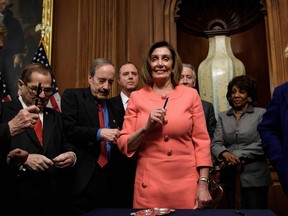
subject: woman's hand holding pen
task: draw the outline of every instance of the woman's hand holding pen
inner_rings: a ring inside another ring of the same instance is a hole
[[[133,134],[129,136],[127,140],[128,142],[128,152],[136,150],[139,146],[141,142],[141,141],[151,129],[155,128],[156,126],[160,124],[162,126],[166,124],[167,124],[166,113],[166,106],[168,101],[168,97],[167,97],[164,103],[164,104],[163,108],[158,108],[151,111],[149,115],[148,119],[144,127],[143,127],[139,129]]]
[[[145,127],[148,131],[157,126],[157,124],[163,125],[167,124],[166,115],[166,109],[162,108],[158,108],[151,111],[147,122]]]
[[[167,120],[165,117],[166,117],[166,108],[169,97],[166,97],[166,99],[164,103],[163,108],[161,108],[155,109],[151,111],[147,122],[145,126],[145,130],[148,131],[155,127],[158,123],[159,124],[163,126],[163,125],[167,124],[168,121]]]

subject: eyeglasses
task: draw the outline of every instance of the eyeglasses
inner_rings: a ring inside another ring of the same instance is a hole
[[[50,96],[53,92],[52,88],[46,87],[48,88],[41,88],[39,93],[40,95],[42,91],[44,92],[45,96]],[[29,86],[25,84],[25,86],[27,86],[29,90],[30,93],[34,95],[37,95],[38,87],[36,86]]]

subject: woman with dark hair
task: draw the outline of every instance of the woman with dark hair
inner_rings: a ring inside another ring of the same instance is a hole
[[[268,190],[271,183],[271,179],[264,152],[262,148],[261,139],[257,129],[262,117],[266,110],[263,108],[254,107],[257,101],[256,86],[256,82],[245,75],[233,77],[228,86],[228,90],[226,96],[232,108],[221,113],[220,112],[211,146],[212,152],[216,159],[225,166],[221,173],[220,182],[224,185],[224,189],[227,199],[229,208],[235,208],[235,193],[241,194],[241,208],[252,209],[260,209],[267,208],[268,200]],[[241,187],[240,191],[236,191],[235,181],[240,174],[240,182]],[[239,173],[237,175],[237,169]]]
[[[210,151],[210,141],[206,126],[204,113],[200,97],[195,89],[186,87],[182,85],[178,85],[182,71],[182,63],[180,57],[172,46],[167,41],[160,41],[152,45],[147,54],[141,73],[144,82],[146,86],[139,90],[132,92],[127,107],[123,127],[118,140],[118,145],[123,154],[131,157],[138,151],[137,168],[134,186],[134,195],[133,208],[149,208],[162,207],[182,209],[197,208],[207,207],[211,201],[211,197],[208,188],[208,182],[209,168],[212,165]]]

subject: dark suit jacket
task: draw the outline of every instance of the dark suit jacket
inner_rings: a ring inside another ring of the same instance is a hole
[[[114,112],[115,118],[117,121],[117,122],[121,130],[122,128],[122,126],[124,121],[125,111],[120,94],[116,96],[109,99],[111,106],[111,110]]]
[[[68,192],[63,190],[68,181],[68,170],[59,169],[53,166],[42,172],[34,172],[27,169],[25,172],[19,171],[18,167],[14,170],[10,167],[7,176],[9,176],[9,185],[7,186],[10,197],[4,199],[8,199],[12,205],[9,211],[16,211],[15,215],[19,213],[30,215],[56,215],[70,197],[68,196],[64,199],[64,193]],[[30,154],[41,154],[51,159],[64,152],[72,150],[72,145],[64,141],[62,122],[61,114],[49,108],[45,108],[43,112],[43,148],[38,140],[35,131],[31,128],[22,133],[11,138],[11,145],[10,150],[17,148],[25,150]],[[1,104],[3,107],[1,117],[1,122],[7,122],[13,118],[18,113],[22,106],[19,100],[15,99],[13,101]]]
[[[268,105],[266,113],[264,114],[261,122],[258,126],[258,130],[260,134],[264,151],[267,153],[270,160],[278,174],[282,187],[288,197],[288,82],[275,88],[272,99]]]
[[[10,144],[10,134],[9,127],[7,122],[5,123],[0,122],[0,152],[7,152]],[[1,87],[0,94],[0,116],[2,112],[2,100],[3,94],[2,83],[0,82]]]
[[[1,150],[4,146],[3,145],[9,142],[10,138],[10,133],[8,123],[0,123],[0,136],[1,138],[0,142]]]
[[[118,149],[117,145],[113,144],[111,146],[111,155],[108,163],[104,168],[100,168],[97,163],[100,152],[100,142],[97,142],[96,137],[99,128],[98,109],[95,100],[89,88],[82,88],[78,89],[66,89],[61,98],[61,105],[66,134],[70,142],[76,147],[77,155],[77,162],[74,168],[73,185],[73,193],[75,197],[84,191],[90,180],[95,173],[105,173],[106,179],[101,181],[101,184],[98,191],[94,191],[100,193],[100,189],[107,188],[106,195],[110,196],[109,200],[108,207],[117,207],[121,200],[115,198],[121,196],[116,190],[118,185],[120,190],[123,186],[120,181],[125,174],[118,171],[114,173],[114,170],[121,166],[121,161],[126,158]],[[111,109],[109,100],[105,100],[108,109],[109,117],[109,122],[110,128],[117,128],[119,127]],[[116,174],[120,174],[117,177]]]
[[[201,100],[205,115],[206,123],[208,132],[211,140],[212,140],[214,133],[216,125],[216,122],[214,108],[212,104],[212,103],[202,100]]]
[[[118,187],[119,188],[118,193],[118,207],[125,208],[132,208],[133,206],[134,181],[135,177],[136,171],[137,154],[134,154],[133,157],[129,158],[125,156],[115,165],[117,166],[113,166],[113,174],[122,178],[117,178],[118,182],[119,180],[117,188]],[[114,114],[115,119],[121,130],[124,122],[125,111],[120,94],[116,96],[109,99],[111,109]]]

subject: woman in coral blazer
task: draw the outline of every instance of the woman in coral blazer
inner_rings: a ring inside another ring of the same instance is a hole
[[[162,207],[182,209],[207,207],[211,201],[211,197],[208,190],[208,182],[209,167],[211,166],[210,145],[210,140],[206,127],[205,118],[200,98],[196,90],[188,87],[178,85],[182,69],[182,64],[178,55],[171,45],[165,41],[161,41],[154,44],[150,49],[147,55],[145,64],[142,69],[143,81],[147,86],[138,91],[132,92],[126,111],[123,128],[118,139],[118,145],[120,150],[130,158],[138,151],[137,169],[134,187],[134,197],[133,208],[147,208]],[[169,98],[165,108],[163,107],[167,97]]]

